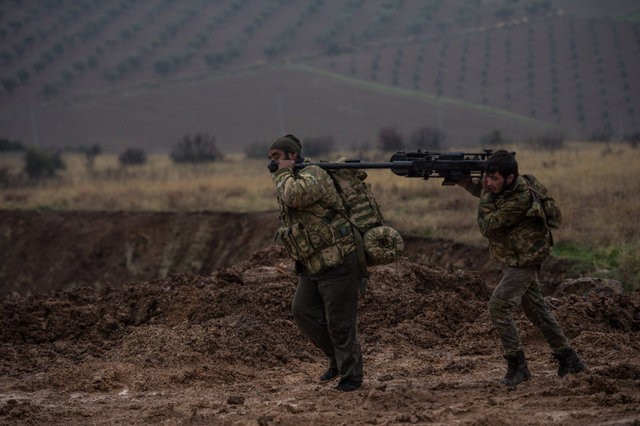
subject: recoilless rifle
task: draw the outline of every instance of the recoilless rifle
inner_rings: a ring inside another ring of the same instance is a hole
[[[481,177],[485,169],[486,160],[493,154],[493,150],[487,149],[480,153],[448,152],[443,153],[418,150],[414,151],[400,151],[392,155],[389,162],[366,162],[356,159],[348,159],[343,162],[303,162],[302,158],[293,168],[297,170],[313,165],[326,169],[390,169],[394,174],[411,178],[422,178],[426,180],[433,178],[443,178],[442,185],[454,185],[457,180],[477,177]],[[270,172],[275,172],[278,168],[277,162],[273,160],[268,165]]]

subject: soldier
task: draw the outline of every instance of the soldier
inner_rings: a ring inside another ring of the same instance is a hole
[[[300,329],[328,357],[329,367],[320,378],[320,382],[325,383],[340,377],[336,389],[347,392],[360,389],[363,378],[363,360],[356,332],[358,294],[363,275],[357,256],[354,230],[344,214],[344,207],[332,179],[326,171],[317,166],[309,166],[294,172],[293,165],[304,160],[301,154],[301,142],[293,135],[288,134],[275,140],[268,149],[268,158],[278,163],[278,168],[272,175],[280,208],[282,225],[278,231],[278,238],[295,261],[299,279],[292,305],[294,319]]]
[[[543,297],[538,277],[540,266],[550,253],[551,233],[543,218],[528,214],[532,206],[532,195],[523,177],[519,176],[517,161],[512,154],[504,150],[498,150],[487,160],[485,172],[481,182],[474,182],[470,179],[456,182],[479,199],[478,222],[482,235],[488,239],[490,251],[493,257],[505,265],[505,270],[489,301],[490,318],[500,338],[508,365],[507,372],[501,383],[511,387],[530,378],[530,373],[518,334],[512,311],[520,305],[528,319],[540,330],[559,363],[558,376],[584,371],[586,367],[571,347],[561,328]]]

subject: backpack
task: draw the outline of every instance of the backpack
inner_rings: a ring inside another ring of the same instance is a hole
[[[374,227],[383,225],[384,219],[382,213],[369,184],[364,182],[367,177],[367,173],[360,169],[330,169],[326,171],[332,179],[340,196],[346,211],[347,219],[363,234],[370,229]]]
[[[366,183],[367,173],[360,169],[326,169],[333,181],[344,206],[346,214],[345,218],[356,228],[359,239],[358,245],[363,249],[367,265],[387,264],[398,258],[404,250],[404,244],[400,232],[384,224],[384,219],[380,207],[373,194],[370,184]]]
[[[550,195],[547,188],[538,180],[532,175],[523,175],[529,190],[534,200],[532,207],[534,209],[539,206],[547,227],[555,229],[559,228],[562,223],[562,213],[556,201]]]

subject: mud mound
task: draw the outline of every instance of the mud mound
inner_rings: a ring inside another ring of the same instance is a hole
[[[128,284],[119,290],[109,287],[99,290],[85,288],[25,298],[16,296],[5,299],[2,306],[3,326],[0,336],[4,342],[11,342],[14,349],[44,347],[47,356],[37,357],[38,363],[19,367],[26,370],[47,366],[47,360],[76,362],[107,355],[114,361],[132,362],[161,367],[180,364],[194,357],[215,357],[219,360],[261,367],[286,363],[293,359],[309,360],[307,341],[295,332],[289,306],[297,283],[292,264],[279,246],[257,252],[249,261],[215,271],[211,276],[182,275],[163,280]],[[390,344],[416,344],[429,347],[478,319],[472,307],[480,311],[490,291],[479,277],[459,273],[449,273],[402,260],[395,264],[372,268],[371,282],[362,300],[360,324],[365,339]],[[25,354],[13,354],[15,360]],[[25,356],[25,362],[34,357]]]
[[[14,294],[2,300],[0,339],[0,422],[61,424],[82,422],[90,416],[94,423],[122,422],[131,424],[160,423],[286,424],[433,423],[467,422],[492,425],[496,417],[508,423],[599,423],[604,420],[637,418],[640,414],[640,292],[629,294],[592,293],[585,297],[573,295],[549,299],[572,341],[590,366],[590,372],[560,380],[555,375],[554,367],[542,338],[520,314],[518,319],[534,378],[508,393],[497,384],[497,378],[504,373],[497,339],[493,333],[485,310],[491,289],[478,275],[432,268],[403,259],[393,264],[371,268],[371,281],[360,303],[359,327],[366,365],[364,390],[346,396],[314,382],[324,367],[322,356],[297,330],[289,313],[296,282],[293,266],[279,246],[255,252],[249,260],[216,270],[207,276],[184,274],[146,282],[132,282],[119,288],[77,289],[27,297]],[[514,412],[512,407],[524,405],[531,407]]]

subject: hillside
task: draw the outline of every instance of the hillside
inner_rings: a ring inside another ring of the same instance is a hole
[[[60,0],[37,2],[0,2],[0,80],[0,136],[42,146],[102,145],[106,150],[121,151],[128,147],[141,147],[151,151],[167,151],[182,135],[203,131],[213,134],[224,151],[237,151],[249,144],[289,131],[304,137],[331,136],[341,148],[376,143],[379,128],[393,125],[407,137],[423,125],[443,129],[449,146],[475,145],[480,136],[496,128],[519,139],[560,131],[573,138],[620,137],[639,130],[640,84],[631,76],[640,74],[640,8],[635,1],[517,1],[444,0],[412,1],[241,0],[182,2],[174,0],[142,1]]]

